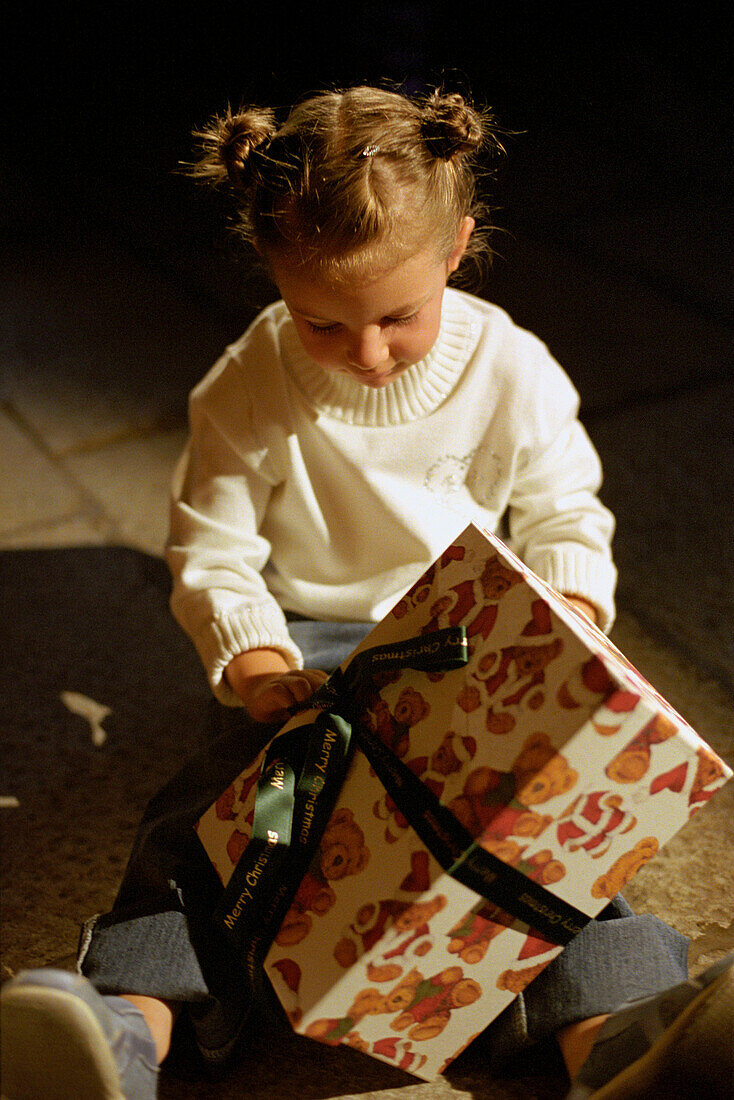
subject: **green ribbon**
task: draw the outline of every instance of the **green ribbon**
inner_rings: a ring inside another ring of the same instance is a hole
[[[237,947],[253,989],[261,987],[262,963],[288,909],[326,826],[345,775],[352,744],[352,732],[349,724],[337,715],[323,710],[311,724],[291,729],[271,742],[258,780],[251,838],[215,911],[215,916]]]
[[[374,678],[384,671],[409,668],[424,671],[444,671],[465,666],[469,653],[464,627],[455,627],[364,651],[353,658],[345,670],[337,670],[305,706],[320,711],[311,722],[288,730],[271,741],[258,780],[251,838],[217,906],[215,916],[237,948],[254,993],[262,985],[264,960],[314,855],[340,791],[356,743],[402,813],[444,871],[529,926],[552,944],[567,944],[590,918],[483,849],[433,794],[360,720],[376,691]]]

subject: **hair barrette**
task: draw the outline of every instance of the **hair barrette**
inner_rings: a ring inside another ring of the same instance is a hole
[[[362,150],[361,155],[363,157],[372,157],[380,151],[380,147],[377,145],[368,145]]]

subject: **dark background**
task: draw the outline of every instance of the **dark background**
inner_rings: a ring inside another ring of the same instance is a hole
[[[602,497],[617,516],[618,601],[655,637],[733,687],[734,543],[734,442],[732,144],[732,5],[728,3],[512,3],[391,2],[185,3],[32,3],[9,14],[4,31],[0,226],[8,243],[3,267],[29,301],[19,331],[43,330],[45,298],[63,291],[65,310],[87,315],[102,296],[104,317],[113,316],[93,383],[121,405],[153,389],[175,395],[174,423],[184,423],[187,391],[275,291],[258,278],[227,232],[228,201],[194,186],[175,169],[192,154],[190,132],[229,103],[251,102],[282,107],[315,88],[388,80],[416,92],[442,82],[492,108],[508,138],[487,196],[494,211],[496,260],[481,292],[546,341],[580,391],[582,415],[606,469]],[[135,284],[135,272],[154,272],[166,289],[158,303]],[[134,363],[114,354],[120,335],[133,335]],[[82,351],[86,330],[80,324],[74,338]],[[59,350],[53,327],[47,345]]]
[[[159,3],[24,3],[11,19],[5,48],[7,87],[2,103],[4,204],[3,221],[10,232],[72,232],[74,219],[121,240],[226,307],[240,307],[241,296],[210,263],[212,247],[227,254],[220,207],[173,171],[190,153],[189,131],[231,100],[283,105],[315,87],[390,79],[413,91],[443,80],[495,109],[500,124],[512,133],[491,197],[502,234],[497,248],[511,260],[514,235],[528,232],[609,262],[630,266],[674,300],[691,304],[718,320],[730,317],[732,139],[732,19],[729,3],[641,4],[463,3],[374,0],[365,4],[333,3]]]

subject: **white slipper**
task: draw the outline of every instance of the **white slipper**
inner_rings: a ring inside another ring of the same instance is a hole
[[[142,1015],[133,1005],[119,998],[101,996],[86,979],[77,974],[50,968],[23,972],[3,986],[0,996],[2,1039],[2,1100],[130,1100],[156,1100],[158,1074],[154,1042]]]

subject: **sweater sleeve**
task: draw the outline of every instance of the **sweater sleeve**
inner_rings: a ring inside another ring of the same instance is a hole
[[[534,400],[535,413],[526,417],[526,424],[534,421],[534,431],[520,450],[509,502],[509,527],[514,549],[530,568],[560,592],[585,598],[597,608],[600,629],[610,631],[615,615],[614,596],[617,574],[611,555],[614,519],[597,495],[602,482],[601,462],[578,416],[578,395],[567,377],[549,356],[546,365],[536,373],[539,392]]]
[[[215,696],[228,705],[238,705],[240,701],[224,679],[224,670],[231,659],[246,650],[260,647],[277,648],[294,668],[301,665],[301,654],[288,635],[285,617],[276,600],[270,594],[260,574],[270,555],[270,544],[259,532],[270,496],[278,482],[270,453],[254,435],[249,395],[241,388],[237,391],[235,364],[223,365],[224,379],[216,375],[193,391],[190,404],[191,437],[174,473],[167,558],[173,581],[171,605],[174,616],[193,641],[202,660]]]

